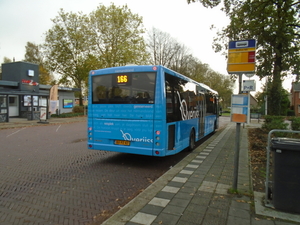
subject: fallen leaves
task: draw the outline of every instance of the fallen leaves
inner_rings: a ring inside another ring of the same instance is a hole
[[[253,190],[261,192],[264,191],[265,187],[265,182],[266,160],[267,156],[266,152],[267,142],[267,137],[268,133],[264,131],[260,128],[253,128],[248,130],[249,151],[250,157],[252,176],[252,178]]]

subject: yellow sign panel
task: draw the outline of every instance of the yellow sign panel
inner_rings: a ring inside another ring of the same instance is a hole
[[[243,48],[239,49],[229,49],[228,51],[229,53],[234,52],[244,52],[255,51],[255,48]]]
[[[241,52],[233,53],[229,52],[228,59],[228,64],[237,63],[248,63],[249,60],[248,59],[249,57],[248,52]]]
[[[254,63],[248,64],[244,64],[240,63],[242,64],[228,64],[227,67],[227,71],[230,72],[243,72],[247,71],[248,72],[255,72],[255,65]]]

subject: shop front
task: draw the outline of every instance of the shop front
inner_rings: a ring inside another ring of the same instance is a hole
[[[49,107],[50,103],[49,98],[49,93],[52,86],[50,85],[39,85],[39,68],[37,64],[35,64],[24,62],[13,62],[11,63],[6,63],[2,64],[2,80],[0,80],[0,122],[9,122],[9,117],[17,117],[32,120],[39,120],[42,112],[47,115],[47,120],[49,116]],[[81,91],[77,88],[58,87],[58,100],[55,106],[57,109],[56,113],[72,112],[75,101],[74,91]]]

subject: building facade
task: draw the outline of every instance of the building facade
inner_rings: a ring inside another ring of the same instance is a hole
[[[296,83],[294,82],[292,83],[291,94],[291,104],[294,110],[295,116],[299,117],[300,115],[300,83]]]
[[[26,118],[30,120],[36,120],[40,119],[40,111],[47,111],[47,116],[48,118],[49,104],[49,91],[52,86],[39,84],[39,65],[25,62],[13,62],[11,63],[6,63],[2,64],[2,78],[0,81],[0,122],[9,122],[9,117],[15,117]],[[58,94],[59,98],[58,109],[58,113],[62,113],[71,112],[75,104],[75,97],[74,92],[81,90],[77,88],[58,87]]]

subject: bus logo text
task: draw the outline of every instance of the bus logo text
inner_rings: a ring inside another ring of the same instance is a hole
[[[120,130],[124,139],[125,140],[129,141],[144,142],[149,143],[153,143],[153,139],[150,139],[146,137],[138,138],[131,137],[133,136],[129,133],[125,133],[121,130]]]
[[[180,100],[182,99],[181,98],[179,92],[177,92],[178,97],[179,99],[180,105],[180,109],[182,117],[182,120],[186,120],[190,119],[197,118],[199,117],[199,113],[198,109],[196,112],[195,110],[191,111],[188,110],[188,107],[185,99]]]

